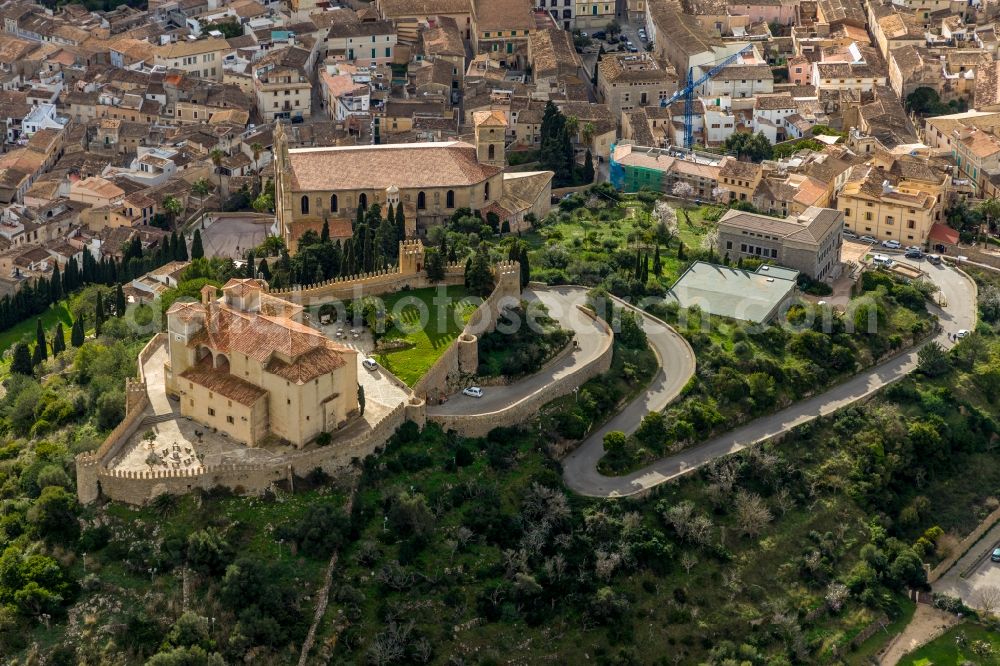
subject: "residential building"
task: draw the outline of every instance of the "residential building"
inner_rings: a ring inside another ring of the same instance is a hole
[[[798,271],[818,280],[831,280],[837,278],[839,272],[844,216],[840,210],[816,207],[810,207],[800,214],[781,219],[759,214],[735,210],[730,210],[719,220],[716,250],[720,256],[729,256],[732,261],[744,257],[770,260],[778,264]]]
[[[548,11],[553,20],[565,31],[570,31],[574,29],[575,21],[576,0],[538,0],[537,6],[544,10]]]
[[[617,0],[575,0],[575,28],[583,30],[603,30],[616,16]]]
[[[179,400],[181,415],[221,432],[238,441],[255,447],[271,436],[300,448],[321,434],[342,428],[358,415],[358,351],[332,341],[302,322],[302,307],[267,294],[264,282],[251,279],[232,279],[222,288],[223,296],[217,300],[214,285],[203,288],[201,302],[176,302],[167,312],[169,360],[164,372],[165,391]]]
[[[473,0],[473,26],[472,45],[475,53],[488,54],[499,60],[502,66],[522,70],[527,67],[528,38],[536,27],[531,0]]]
[[[607,105],[613,114],[617,117],[636,108],[650,106],[660,106],[677,90],[678,80],[675,72],[668,68],[663,68],[650,54],[623,55],[619,54],[609,54],[604,56],[598,64],[597,88],[599,101]]]
[[[943,204],[940,184],[930,182],[935,176],[922,169],[913,177],[908,172],[917,168],[902,162],[888,169],[870,163],[853,167],[846,183],[837,196],[837,204],[844,216],[845,227],[860,235],[868,235],[880,240],[896,240],[905,245],[925,244],[934,222],[939,221]]]
[[[362,65],[385,65],[392,64],[398,39],[397,32],[390,20],[347,23],[335,23],[331,25],[326,37],[326,56],[343,57],[347,62]]]
[[[436,27],[428,28],[422,32],[424,54],[425,58],[447,61],[452,65],[452,70],[453,85],[458,88],[462,88],[466,69],[466,51],[460,28],[454,19],[449,17],[440,17]]]
[[[305,68],[310,55],[308,51],[294,46],[269,53],[254,65],[254,83],[257,109],[262,118],[269,121],[279,119],[311,117],[311,85],[309,76]]]
[[[528,61],[532,69],[532,75],[536,91],[550,94],[560,92],[568,80],[585,81],[588,77],[584,71],[582,61],[574,46],[572,35],[567,31],[553,28],[531,32],[528,44]]]
[[[221,82],[223,77],[223,64],[226,56],[235,51],[224,38],[206,38],[208,39],[179,41],[161,46],[151,47],[154,65],[171,70],[179,70],[198,78],[209,79]]]
[[[719,187],[728,192],[728,200],[732,202],[741,201],[748,202],[752,201],[755,192],[762,179],[763,170],[760,164],[729,159],[724,161],[719,174]]]

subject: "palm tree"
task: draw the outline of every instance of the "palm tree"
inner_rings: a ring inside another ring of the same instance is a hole
[[[988,231],[992,231],[994,227],[1000,219],[1000,199],[994,198],[983,200],[977,207],[977,212],[985,219]]]
[[[583,143],[589,148],[592,140],[596,134],[596,128],[594,124],[588,121],[583,126],[581,130],[581,135]]]
[[[192,192],[203,200],[210,194],[214,187],[207,178],[201,178],[194,182],[192,186]]]
[[[568,115],[565,119],[565,128],[571,140],[575,140],[576,138],[579,127],[579,119],[573,115]]]
[[[258,142],[253,142],[250,147],[253,154],[254,166],[255,173],[257,177],[257,192],[261,191],[261,175],[259,171],[259,159],[264,149],[264,146]]]
[[[169,195],[162,200],[162,207],[164,211],[170,215],[171,223],[171,228],[176,228],[176,222],[177,216],[181,213],[183,208],[181,203],[176,197]]]
[[[225,153],[221,149],[215,148],[210,153],[210,157],[213,164],[218,175],[220,198],[222,195],[222,175],[221,168],[222,162],[225,157]]]

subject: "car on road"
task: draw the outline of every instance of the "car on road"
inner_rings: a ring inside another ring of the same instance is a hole
[[[885,248],[892,249],[898,249],[902,246],[899,241],[894,239],[889,239],[882,241],[881,245]]]
[[[852,231],[844,228],[843,232],[843,236],[847,238],[853,239],[857,239],[858,235]]]
[[[466,387],[462,392],[464,395],[476,398],[481,398],[484,394],[482,388],[475,386]]]
[[[605,31],[598,31],[593,33],[592,38],[597,39],[603,39],[607,36]]]
[[[970,331],[966,329],[960,329],[956,334],[956,338],[959,339],[963,339],[969,335]]]
[[[906,252],[907,251],[921,251],[922,253],[922,246],[911,245],[905,247]]]
[[[915,259],[922,259],[924,255],[922,251],[918,249],[908,249],[904,254],[904,258]]]
[[[871,244],[877,243],[877,241],[873,236],[863,235],[858,238],[859,241]]]
[[[1000,547],[993,549],[991,556],[991,561],[996,562],[1000,562]]]
[[[638,52],[638,48],[634,46],[631,46],[627,48],[630,53],[636,53]]]
[[[941,259],[940,255],[934,254],[930,254],[926,256],[929,263],[934,265],[938,265],[942,263],[942,259]]]
[[[891,257],[887,255],[881,254],[873,254],[873,264],[878,267],[890,268],[894,263]]]
[[[371,357],[366,357],[362,362],[363,367],[369,371],[373,371],[378,368],[378,363],[375,359]]]

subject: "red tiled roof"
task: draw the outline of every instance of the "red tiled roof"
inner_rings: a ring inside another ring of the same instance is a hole
[[[959,243],[959,232],[944,224],[939,223],[935,223],[930,230],[928,237],[931,242],[955,245]]]

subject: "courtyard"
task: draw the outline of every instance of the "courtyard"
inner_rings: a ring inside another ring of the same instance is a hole
[[[260,245],[268,235],[274,222],[273,218],[247,213],[214,217],[206,216],[201,232],[203,248],[206,257],[222,257],[236,259],[243,259],[247,251]]]
[[[274,442],[258,447],[248,446],[181,415],[178,402],[168,397],[164,389],[164,366],[168,357],[165,346],[161,345],[143,366],[150,403],[142,424],[128,440],[111,466],[115,469],[134,471],[199,471],[206,467],[228,464],[265,464],[275,462],[299,450],[288,444]],[[364,388],[366,403],[364,414],[333,434],[332,447],[336,447],[338,440],[350,438],[372,428],[399,404],[409,398],[406,388],[381,368],[370,372],[359,365],[364,356],[358,355],[358,380]]]

